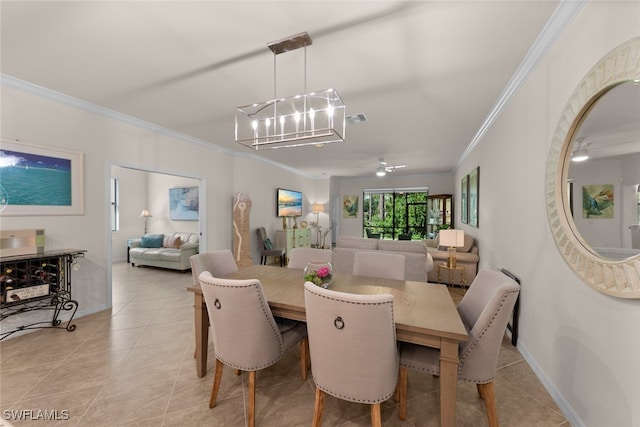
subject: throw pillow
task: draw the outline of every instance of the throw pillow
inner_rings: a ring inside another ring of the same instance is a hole
[[[264,245],[265,249],[269,250],[273,249],[273,244],[269,238],[268,238],[264,240]]]
[[[144,248],[158,248],[162,247],[163,243],[164,236],[162,235],[158,235],[156,236],[152,235],[149,235],[141,237],[141,247]]]
[[[182,245],[182,241],[180,237],[178,236],[172,236],[169,242],[169,246],[167,247],[179,249],[181,246]]]

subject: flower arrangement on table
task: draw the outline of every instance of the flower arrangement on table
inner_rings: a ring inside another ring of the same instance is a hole
[[[304,274],[304,280],[311,282],[318,286],[326,287],[330,284],[333,278],[332,267],[330,263],[326,263],[318,264],[310,263],[305,267]]]

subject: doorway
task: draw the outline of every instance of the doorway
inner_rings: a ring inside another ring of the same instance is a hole
[[[110,209],[106,223],[108,264],[108,306],[112,308],[112,266],[114,262],[127,262],[128,240],[142,236],[146,232],[155,233],[187,232],[200,234],[200,251],[206,251],[206,236],[202,230],[206,230],[206,182],[202,177],[190,176],[164,170],[153,170],[122,164],[112,164],[107,166],[107,185],[111,188],[106,192],[109,206],[112,202],[113,181],[117,181],[116,207]],[[199,215],[197,219],[179,220],[170,219],[169,211],[170,207],[169,188],[192,188],[197,187]],[[141,215],[145,210],[150,216]],[[118,217],[119,221],[114,221],[114,214]]]

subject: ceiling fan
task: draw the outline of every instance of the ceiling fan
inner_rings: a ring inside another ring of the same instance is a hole
[[[385,162],[383,158],[379,158],[379,164],[376,170],[376,175],[380,177],[385,176],[387,172],[393,172],[399,169],[407,168],[409,166],[405,164],[401,165],[390,166],[387,162]]]

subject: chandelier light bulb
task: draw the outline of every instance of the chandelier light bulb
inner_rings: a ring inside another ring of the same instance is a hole
[[[330,117],[332,117],[334,112],[334,107],[331,105],[329,105],[327,109],[327,115]]]
[[[310,108],[309,112],[309,116],[312,120],[315,116],[315,110],[314,112],[313,108]]]
[[[299,112],[297,110],[294,114],[294,119],[296,123],[299,123],[301,116]]]
[[[259,123],[255,120],[253,120],[252,123],[252,128],[255,130],[257,130],[258,124]]]

